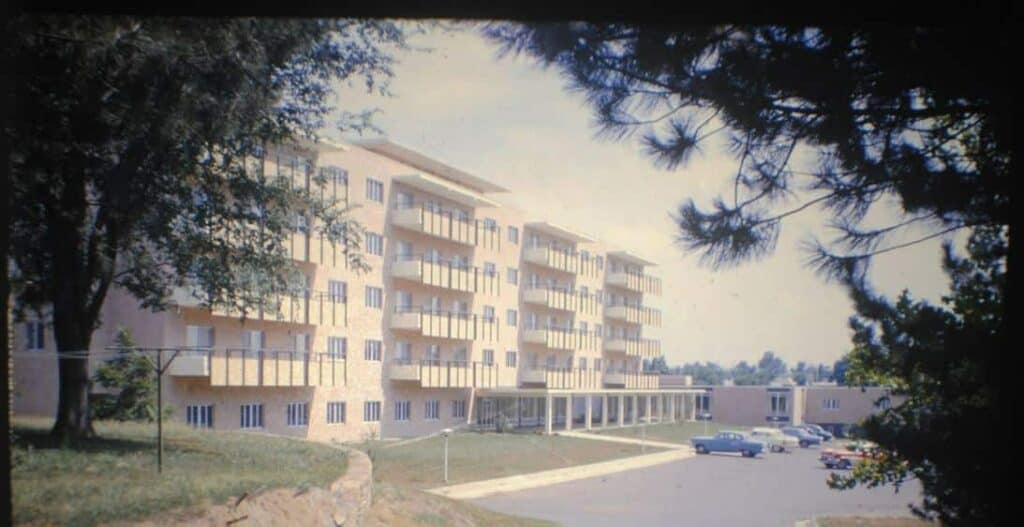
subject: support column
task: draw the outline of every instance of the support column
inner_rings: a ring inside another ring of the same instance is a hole
[[[572,413],[573,409],[573,398],[571,394],[566,396],[565,401],[565,431],[572,431],[573,421],[573,417]]]
[[[639,422],[639,402],[640,398],[638,394],[634,394],[632,404],[632,424],[636,426]]]
[[[551,435],[553,431],[553,400],[552,395],[548,394],[545,399],[545,435]]]
[[[647,395],[645,398],[646,403],[646,407],[645,414],[646,422],[650,423],[652,419],[652,400],[653,396]]]
[[[585,430],[592,430],[592,394],[586,394],[585,399]]]
[[[608,410],[609,412],[608,395],[603,393],[602,398],[602,403],[601,424],[601,428],[607,428],[608,422]]]
[[[623,427],[625,423],[624,418],[624,410],[625,394],[620,394],[616,396],[618,409],[617,418],[617,423],[619,427]]]
[[[678,396],[676,394],[672,394],[669,398],[669,402],[668,413],[669,417],[668,420],[670,423],[675,422],[676,418],[675,414],[676,408],[676,400]]]

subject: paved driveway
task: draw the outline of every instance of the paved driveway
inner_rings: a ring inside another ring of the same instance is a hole
[[[906,485],[896,495],[891,487],[834,492],[824,482],[831,472],[817,461],[819,448],[809,448],[786,454],[766,454],[750,459],[731,454],[704,455],[648,468],[477,499],[474,503],[497,511],[551,520],[566,526],[616,526],[641,525],[645,527],[668,526],[793,526],[794,522],[818,515],[909,515],[907,504],[920,499],[920,487],[915,480]]]

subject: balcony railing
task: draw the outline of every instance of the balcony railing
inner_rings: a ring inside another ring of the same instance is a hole
[[[598,389],[602,387],[601,372],[594,369],[564,368],[547,366],[543,367],[527,368],[520,369],[519,382],[524,385],[541,384],[550,389]]]
[[[610,270],[606,276],[606,283],[645,294],[662,295],[662,284],[660,279],[649,275],[621,270]]]
[[[661,314],[660,310],[646,307],[639,305],[617,304],[612,304],[605,307],[605,316],[609,318],[625,321],[630,323],[654,326],[661,326]]]
[[[578,330],[553,327],[541,328],[534,328],[526,327],[521,334],[524,342],[544,345],[546,348],[565,350],[599,350],[601,346],[601,337],[591,332],[582,332]]]
[[[391,329],[419,332],[424,336],[458,340],[470,340],[493,341],[498,340],[500,325],[496,319],[473,314],[453,312],[437,311],[425,308],[398,306],[392,315],[391,322]]]
[[[611,336],[604,339],[604,350],[611,352],[621,352],[633,356],[637,356],[647,358],[653,358],[661,355],[660,340],[621,336]]]
[[[592,294],[583,294],[577,291],[552,287],[528,287],[523,290],[523,301],[555,309],[586,314],[596,315],[599,305]]]
[[[408,360],[397,360],[390,365],[389,375],[391,380],[402,381],[418,381],[421,387],[428,388],[491,388],[499,386],[500,381],[499,368],[496,364],[472,361],[445,361],[424,359],[416,361]]]
[[[459,243],[472,246],[478,246],[490,249],[500,249],[501,236],[496,225],[492,227],[480,220],[461,216],[458,212],[430,206],[423,204],[399,204],[392,213],[392,221],[394,225],[421,233]]]
[[[211,386],[222,387],[250,386],[283,387],[326,387],[345,386],[347,379],[347,364],[345,359],[328,353],[287,350],[257,350],[229,348],[225,349],[184,349],[178,352],[169,369],[170,375],[178,377],[208,377]]]
[[[248,319],[308,325],[323,325],[346,326],[348,318],[348,306],[346,297],[320,292],[311,292],[307,294],[295,295],[280,295],[254,305],[245,310],[244,316]],[[243,317],[243,311],[238,308],[227,308],[219,306],[211,310],[211,315],[238,318]]]
[[[494,295],[500,294],[500,286],[501,280],[498,273],[487,273],[476,267],[446,260],[434,259],[420,255],[399,255],[392,264],[391,273],[394,277],[415,281],[431,286],[464,292],[479,293]]]

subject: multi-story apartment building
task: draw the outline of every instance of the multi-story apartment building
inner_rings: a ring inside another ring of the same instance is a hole
[[[343,250],[312,230],[309,220],[297,215],[286,249],[305,277],[293,294],[246,316],[224,309],[205,310],[186,290],[176,293],[172,310],[156,313],[140,310],[134,300],[120,290],[110,293],[92,351],[111,345],[118,326],[129,327],[140,347],[177,349],[164,382],[165,399],[178,408],[177,418],[193,425],[218,429],[256,429],[317,439],[357,440],[371,435],[413,436],[463,424],[529,426],[617,424],[690,415],[693,393],[686,389],[659,389],[657,375],[642,373],[641,360],[660,355],[660,341],[645,337],[645,329],[661,323],[660,312],[645,301],[661,293],[661,281],[644,273],[653,263],[623,250],[615,250],[575,230],[530,218],[499,200],[504,188],[387,140],[372,140],[353,144],[319,143],[268,149],[253,168],[357,206],[351,214],[367,230],[362,245],[371,270],[362,274],[347,268]],[[16,350],[39,350],[38,355],[19,354],[14,367],[16,413],[52,414],[56,406],[57,372],[53,340],[43,321],[28,321],[17,335]],[[313,189],[315,173],[325,176]]]

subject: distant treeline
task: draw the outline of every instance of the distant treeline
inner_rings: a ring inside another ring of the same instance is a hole
[[[791,380],[800,386],[816,382],[835,382],[841,385],[845,384],[845,374],[849,361],[844,357],[831,365],[822,363],[816,364],[809,364],[803,361],[798,362],[795,367],[789,368],[784,360],[769,351],[764,353],[756,364],[750,364],[745,361],[741,361],[729,369],[712,361],[687,363],[681,366],[669,366],[663,356],[644,362],[644,371],[678,375],[691,375],[695,385],[721,385],[730,379],[734,385],[765,385],[777,380]]]

